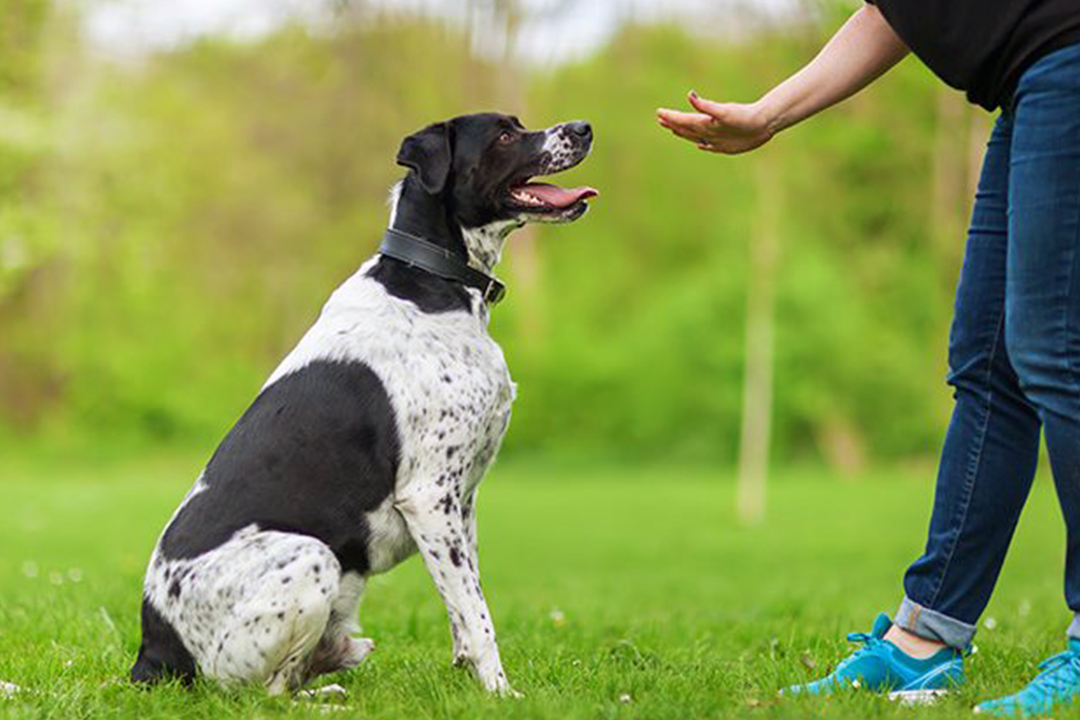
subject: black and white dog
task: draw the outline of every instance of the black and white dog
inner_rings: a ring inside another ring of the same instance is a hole
[[[161,535],[148,566],[142,608],[142,643],[131,676],[135,682],[202,674],[223,683],[264,683],[273,694],[296,689],[317,675],[355,666],[374,648],[371,640],[358,638],[358,604],[368,576],[387,571],[418,550],[446,604],[452,632],[454,662],[470,666],[488,691],[510,692],[479,580],[475,511],[476,487],[491,463],[507,427],[514,390],[500,347],[488,336],[488,306],[501,295],[501,286],[491,275],[509,232],[531,221],[566,222],[580,218],[595,190],[528,182],[530,178],[559,172],[580,163],[590,151],[593,135],[587,122],[572,122],[529,133],[515,117],[477,113],[432,125],[404,139],[396,160],[410,172],[393,190],[390,226],[381,251],[332,294],[316,323],[272,374],[255,401],[227,435]]]

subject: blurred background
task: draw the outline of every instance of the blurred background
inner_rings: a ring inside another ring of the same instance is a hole
[[[684,107],[689,88],[714,99],[750,101],[807,61],[858,4],[812,0],[577,0],[0,0],[0,455],[113,456],[174,451],[207,456],[316,315],[329,293],[375,250],[387,219],[387,189],[403,174],[393,160],[401,137],[433,120],[489,108],[519,115],[531,128],[583,117],[598,133],[593,156],[563,181],[596,186],[603,194],[576,226],[534,228],[514,235],[500,270],[510,294],[493,314],[492,331],[504,349],[520,392],[503,459],[704,465],[756,487],[775,466],[819,466],[833,477],[857,479],[873,466],[912,465],[930,477],[951,402],[944,382],[948,325],[971,197],[990,120],[910,58],[861,96],[779,138],[757,154],[731,158],[702,153],[655,126],[656,106]]]

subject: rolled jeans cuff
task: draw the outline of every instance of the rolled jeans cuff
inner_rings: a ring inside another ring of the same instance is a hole
[[[896,614],[895,624],[904,630],[926,639],[940,642],[959,650],[966,650],[971,644],[977,629],[975,625],[966,623],[921,606],[905,597]],[[1070,628],[1070,635],[1075,631],[1080,638],[1080,620],[1074,620],[1073,627]]]

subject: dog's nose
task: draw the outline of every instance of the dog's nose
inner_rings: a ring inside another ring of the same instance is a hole
[[[574,134],[580,137],[585,138],[591,137],[592,133],[591,125],[585,121],[574,121],[567,124],[568,129]]]

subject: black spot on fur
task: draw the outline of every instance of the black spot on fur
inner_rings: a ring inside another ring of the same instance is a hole
[[[460,567],[462,563],[461,554],[458,548],[456,546],[450,548],[449,556],[452,563],[455,567]]]
[[[180,597],[181,593],[181,586],[179,580],[174,580],[170,585],[168,590],[168,594],[171,598],[176,599]]]

